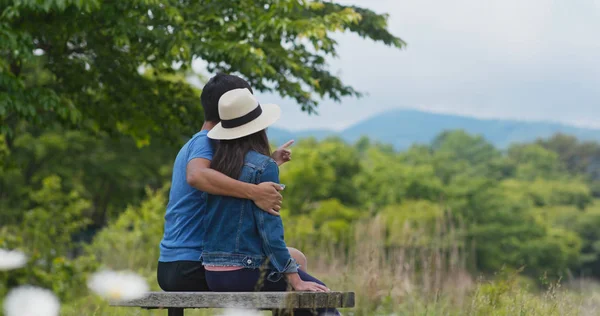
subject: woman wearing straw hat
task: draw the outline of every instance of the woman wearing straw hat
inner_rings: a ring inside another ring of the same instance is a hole
[[[210,289],[214,291],[285,291],[291,288],[298,291],[314,291],[325,292],[329,290],[323,283],[300,269],[286,247],[281,218],[262,211],[251,201],[223,196],[207,195],[207,212],[204,222],[206,234],[204,240],[204,250],[201,258],[206,270],[206,279]],[[219,113],[222,121],[208,133],[208,137],[215,140],[215,150],[211,168],[240,181],[251,183],[271,182],[279,183],[279,170],[277,164],[270,156],[270,147],[265,129],[280,118],[280,108],[274,104],[260,104],[248,89],[237,89],[226,92],[219,100]],[[338,313],[334,310],[323,310],[319,313]]]

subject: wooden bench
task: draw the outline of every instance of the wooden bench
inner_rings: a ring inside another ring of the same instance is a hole
[[[338,308],[354,307],[355,297],[353,292],[235,292],[150,292],[144,298],[130,301],[110,302],[110,306],[135,307],[147,309],[168,309],[168,316],[183,316],[185,309],[222,308],[228,308],[262,310],[272,310],[274,315],[284,315],[295,309]]]

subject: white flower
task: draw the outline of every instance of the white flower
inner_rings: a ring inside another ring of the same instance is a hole
[[[0,271],[3,271],[15,269],[23,267],[27,262],[27,258],[25,254],[19,251],[13,250],[13,251],[2,249],[0,249]]]
[[[6,316],[55,316],[59,315],[60,307],[60,303],[58,299],[51,291],[44,289],[26,285],[15,288],[10,291],[6,297],[4,303],[4,312]]]
[[[149,287],[145,279],[135,273],[124,271],[119,272],[107,270],[98,272],[92,275],[88,282],[88,286],[92,291],[101,296],[108,299],[121,301],[125,301],[143,298],[148,291]]]
[[[219,314],[219,316],[259,316],[261,315],[258,311],[254,310],[234,309],[225,309],[222,314]]]

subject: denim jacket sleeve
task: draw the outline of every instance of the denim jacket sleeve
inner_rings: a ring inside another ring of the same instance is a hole
[[[281,217],[272,215],[254,206],[254,213],[257,219],[259,231],[262,241],[263,250],[272,266],[276,271],[269,276],[270,281],[276,281],[280,278],[282,273],[298,273],[298,264],[291,256],[286,246],[284,239],[284,231]],[[270,159],[261,175],[260,172],[256,183],[267,182],[279,183],[279,169],[277,164]]]

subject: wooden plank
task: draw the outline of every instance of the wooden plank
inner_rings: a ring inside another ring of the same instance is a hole
[[[235,308],[258,309],[335,308],[348,307],[354,307],[354,292],[327,292],[329,293],[317,292],[149,292],[145,298],[128,301],[110,302],[111,306],[135,307],[150,308]]]

